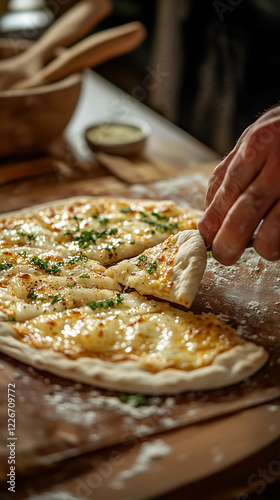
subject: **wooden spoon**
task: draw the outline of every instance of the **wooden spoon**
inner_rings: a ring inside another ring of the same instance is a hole
[[[50,83],[64,78],[72,73],[79,72],[88,67],[92,67],[113,57],[121,55],[134,49],[142,42],[146,35],[146,30],[142,23],[138,22],[133,22],[127,24],[100,32],[90,36],[68,49],[64,51],[55,59],[33,76],[25,80],[18,82],[11,87],[11,89],[20,90],[27,89]]]
[[[111,0],[80,0],[77,4],[59,18],[42,36],[38,41],[33,44],[25,51],[13,57],[0,61],[0,90],[4,90],[10,87],[16,82],[30,77],[43,67],[45,63],[51,59],[54,55],[57,47],[66,47],[79,40],[94,26],[98,24],[103,18],[109,14],[112,8],[112,4]]]

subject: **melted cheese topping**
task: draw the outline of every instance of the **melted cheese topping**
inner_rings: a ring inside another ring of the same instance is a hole
[[[61,311],[67,308],[80,306],[94,299],[93,290],[100,289],[104,295],[109,290],[120,290],[119,284],[111,278],[104,275],[106,269],[97,262],[86,258],[82,252],[65,257],[53,251],[41,252],[39,248],[34,254],[34,249],[27,247],[16,248],[10,249],[1,249],[0,254],[0,314],[21,321],[37,315],[54,311]]]
[[[147,250],[140,255],[132,259],[123,261],[107,270],[106,275],[116,279],[122,284],[126,284],[132,288],[140,289],[147,292],[147,284],[150,291],[167,291],[172,289],[173,283],[171,279],[171,276],[175,259],[179,249],[179,245],[174,245],[171,237],[165,242]]]
[[[69,252],[74,254],[80,251],[84,252],[87,257],[106,264],[136,255],[148,248],[163,241],[171,234],[176,233],[180,230],[196,228],[196,224],[191,213],[177,207],[175,203],[169,202],[119,201],[103,200],[103,202],[96,200],[81,203],[77,201],[41,209],[38,214],[28,214],[24,217],[11,216],[3,217],[0,221],[0,247],[4,248],[13,245],[35,247],[57,250],[62,253]]]
[[[102,307],[91,310],[89,306],[39,317],[22,323],[16,323],[13,327],[20,340],[31,344],[37,348],[45,348],[52,349],[74,359],[80,356],[86,356],[97,357],[114,362],[126,360],[132,360],[136,361],[147,370],[154,372],[172,367],[183,370],[191,370],[211,364],[216,356],[244,342],[232,329],[217,318],[209,314],[199,315],[174,309],[166,303],[159,303],[141,298],[137,293],[121,295],[122,300],[118,305],[107,307],[105,302]]]

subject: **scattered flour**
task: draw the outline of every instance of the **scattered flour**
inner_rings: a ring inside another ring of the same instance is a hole
[[[170,453],[171,449],[162,439],[156,439],[155,441],[142,443],[141,445],[139,454],[135,462],[130,469],[125,470],[121,471],[111,483],[110,485],[112,489],[120,490],[124,488],[126,479],[129,479],[138,474],[144,473],[150,470],[151,462],[155,459],[162,458],[166,456]]]

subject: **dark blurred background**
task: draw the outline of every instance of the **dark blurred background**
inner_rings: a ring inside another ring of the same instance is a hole
[[[148,31],[147,38],[141,47],[133,52],[96,67],[96,71],[119,87],[151,107],[222,155],[230,150],[243,130],[262,112],[279,101],[280,91],[280,0],[114,0],[114,12],[98,26],[97,31],[135,20],[143,21]],[[74,4],[75,0],[37,0],[49,15],[46,25],[30,34],[26,28],[23,36],[37,38],[51,22]],[[9,28],[2,22],[11,10],[0,19],[0,36],[22,36],[21,30]],[[14,2],[1,1],[2,12]],[[18,9],[25,4],[25,0],[14,0]],[[36,0],[28,0],[34,7]]]

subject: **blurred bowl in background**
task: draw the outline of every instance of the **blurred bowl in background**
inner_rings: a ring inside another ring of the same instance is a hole
[[[49,143],[61,135],[69,122],[76,107],[80,94],[82,79],[82,74],[73,74],[63,80],[35,88],[24,90],[10,90],[0,91],[0,157],[28,155],[45,150]],[[19,40],[0,39],[0,59],[15,55],[29,46],[30,42]]]

